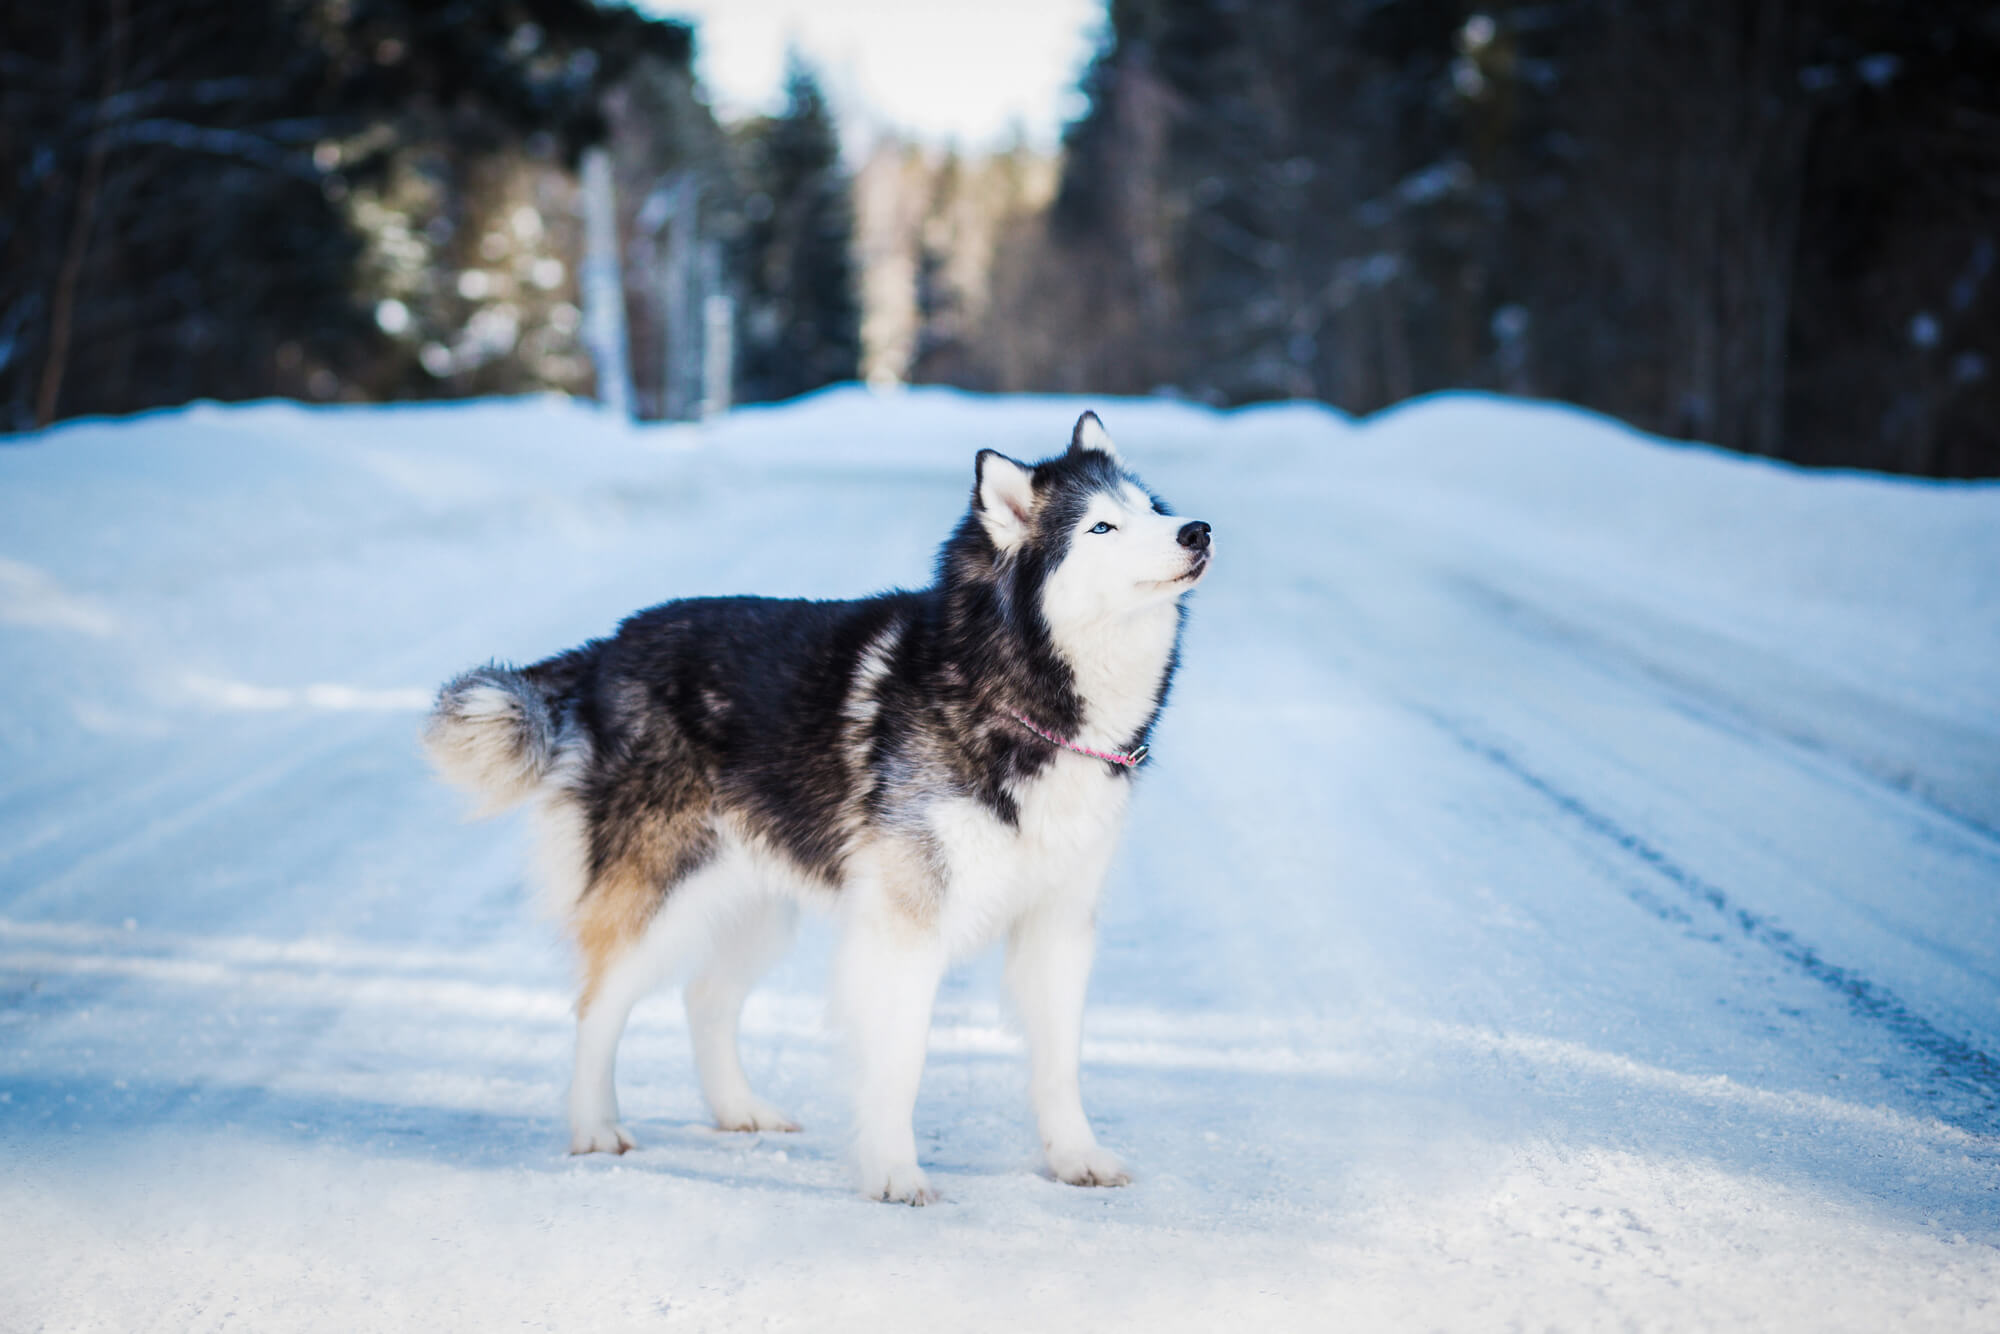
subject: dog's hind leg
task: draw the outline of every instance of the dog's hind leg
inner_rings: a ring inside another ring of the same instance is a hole
[[[578,1005],[577,1042],[569,1106],[571,1153],[624,1152],[636,1144],[620,1123],[613,1076],[616,1050],[630,1013],[638,1001],[676,975],[683,975],[706,947],[727,894],[738,887],[737,878],[712,865],[689,876],[670,889],[614,878],[600,879],[579,903],[576,915],[578,941],[584,955],[585,981]]]
[[[797,930],[797,905],[785,899],[765,898],[732,917],[718,932],[714,956],[686,988],[685,997],[694,1054],[705,1098],[719,1128],[729,1131],[798,1131],[797,1124],[752,1092],[742,1069],[739,1050],[739,1026],[742,1007],[751,989],[788,948]]]

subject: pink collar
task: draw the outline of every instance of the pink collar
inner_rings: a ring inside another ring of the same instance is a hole
[[[1102,760],[1128,768],[1135,768],[1148,757],[1150,748],[1147,744],[1130,753],[1104,752],[1083,746],[1057,736],[1043,729],[1024,715],[1010,710],[1010,715],[1025,727],[1052,744],[1075,753]]]

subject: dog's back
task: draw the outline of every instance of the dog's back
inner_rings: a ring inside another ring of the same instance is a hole
[[[878,689],[903,628],[917,618],[922,594],[896,593],[858,601],[816,601],[746,597],[679,600],[635,614],[611,636],[521,669],[493,663],[464,674],[442,688],[425,733],[426,747],[446,779],[478,795],[487,814],[535,797],[575,803],[586,826],[591,865],[578,894],[600,878],[636,877],[664,891],[713,852],[720,820],[731,820],[787,857],[802,875],[835,882],[853,808],[867,795],[865,769],[876,714],[857,702]]]

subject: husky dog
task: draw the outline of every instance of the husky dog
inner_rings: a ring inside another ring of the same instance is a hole
[[[751,987],[790,942],[800,902],[823,902],[841,919],[833,1010],[853,1042],[857,1182],[866,1196],[919,1205],[935,1198],[917,1161],[912,1122],[936,988],[948,963],[1004,935],[1008,978],[1031,1048],[1032,1101],[1053,1175],[1075,1185],[1119,1186],[1130,1180],[1118,1157],[1098,1144],[1080,1103],[1079,1044],[1098,893],[1175,664],[1185,595],[1201,581],[1213,558],[1209,524],[1177,519],[1124,468],[1097,416],[1084,413],[1065,452],[1030,467],[989,449],[978,453],[970,510],[941,550],[934,586],[850,601],[707,598],[670,602],[629,617],[614,635],[521,669],[489,664],[443,686],[424,739],[443,776],[484,796],[489,812],[531,798],[540,816],[545,878],[582,954],[570,1120],[572,1153],[629,1150],[612,1085],[615,1049],[633,1004],[664,981],[682,977],[694,1053],[707,1104],[723,1130],[797,1130],[748,1086],[737,1051],[740,1010]]]

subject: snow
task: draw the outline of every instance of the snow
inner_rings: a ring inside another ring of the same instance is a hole
[[[64,428],[0,445],[0,1220],[0,1328],[1125,1328],[2000,1329],[2000,487],[1814,474],[1650,439],[1561,407],[1444,395],[1362,422],[1298,404],[1224,414],[1168,403],[836,392],[695,427],[636,430],[554,399],[384,410],[209,406]],[[1043,1178],[993,959],[957,971],[941,998],[917,1129],[942,1204],[920,1212],[868,1204],[847,1192],[839,1073],[821,1015],[828,933],[815,927],[746,1014],[746,1067],[806,1133],[731,1137],[706,1128],[677,1001],[641,1006],[621,1060],[622,1101],[643,1148],[621,1159],[563,1155],[570,964],[529,905],[522,821],[473,822],[423,767],[414,734],[435,683],[485,657],[538,658],[668,596],[736,591],[835,596],[919,581],[967,495],[974,451],[1056,448],[1083,405],[1098,408],[1126,456],[1183,512],[1215,524],[1220,562],[1195,603],[1181,674],[1108,893],[1086,1037],[1085,1103],[1137,1178],[1125,1191],[1078,1191]]]

